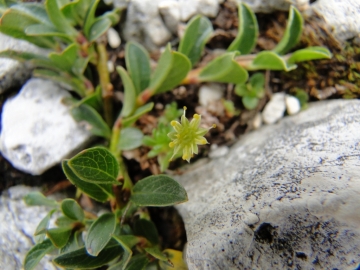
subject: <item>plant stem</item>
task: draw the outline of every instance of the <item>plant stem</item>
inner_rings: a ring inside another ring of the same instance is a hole
[[[97,45],[98,58],[97,67],[98,72],[100,81],[100,85],[102,90],[102,95],[104,106],[104,117],[106,122],[110,127],[113,123],[113,106],[112,102],[113,94],[113,86],[110,82],[110,78],[108,70],[107,65],[108,58],[106,48],[104,43],[99,42]]]

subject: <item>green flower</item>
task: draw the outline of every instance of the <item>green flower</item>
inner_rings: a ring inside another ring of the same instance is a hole
[[[171,125],[173,126],[174,130],[167,135],[173,141],[169,143],[170,148],[174,148],[173,154],[170,160],[180,151],[182,151],[182,159],[190,162],[191,157],[193,157],[193,154],[198,154],[198,145],[208,144],[208,142],[204,136],[210,129],[216,127],[215,123],[211,128],[204,128],[199,127],[201,120],[201,115],[195,113],[190,123],[185,114],[187,109],[184,105],[184,112],[181,118],[181,124],[177,121],[171,121]]]

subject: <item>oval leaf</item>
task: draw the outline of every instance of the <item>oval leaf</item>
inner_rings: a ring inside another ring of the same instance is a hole
[[[47,13],[51,21],[55,26],[58,30],[71,36],[76,37],[78,33],[77,32],[72,26],[71,24],[62,13],[58,6],[58,5],[57,1],[51,0],[46,0],[45,3],[45,7],[47,11]]]
[[[24,265],[24,269],[26,270],[30,270],[35,268],[39,262],[46,254],[51,252],[55,248],[52,243],[50,239],[47,239],[42,242],[35,245],[27,254],[25,258]]]
[[[139,181],[134,185],[133,189],[133,193],[129,199],[139,206],[168,206],[184,202],[188,200],[186,191],[179,183],[170,177],[166,175],[153,175],[145,178]]]
[[[72,228],[70,227],[61,227],[59,228],[54,228],[47,230],[46,234],[51,241],[55,247],[60,248],[64,247],[68,241],[70,237],[72,230]]]
[[[282,39],[281,40],[278,44],[273,50],[275,52],[279,54],[284,54],[297,44],[300,38],[302,33],[303,23],[303,19],[300,12],[293,6],[291,6],[288,20],[286,29]]]
[[[143,115],[149,112],[153,109],[154,103],[152,102],[150,102],[136,109],[134,113],[130,116],[124,119],[123,120],[122,122],[124,127],[127,127],[134,123],[136,121]]]
[[[167,255],[166,257],[160,250],[159,247],[148,247],[150,248],[145,248],[145,251],[157,259],[163,261],[168,261]]]
[[[71,219],[81,221],[83,220],[85,216],[84,213],[83,209],[80,206],[75,200],[71,199],[64,199],[61,204],[61,209],[64,215]]]
[[[111,213],[106,213],[101,216],[93,223],[89,229],[85,242],[86,249],[89,254],[93,256],[98,256],[101,251],[103,250],[110,240],[115,230],[116,222],[115,215]]]
[[[81,248],[61,255],[55,258],[54,262],[58,265],[65,268],[84,269],[91,269],[103,266],[122,254],[122,249],[120,245],[113,239],[98,255],[96,258],[88,254],[85,248]]]
[[[91,0],[91,3],[88,8],[86,16],[84,22],[83,30],[85,35],[88,38],[86,39],[90,39],[91,33],[91,28],[95,21],[95,15],[96,9],[100,0]]]
[[[121,130],[120,139],[118,146],[119,150],[131,150],[136,148],[142,145],[143,133],[137,128],[132,127],[128,127]]]
[[[49,54],[50,59],[56,67],[67,72],[71,72],[71,71],[76,59],[78,58],[78,51],[79,47],[74,43],[67,47],[65,50],[60,53],[56,53],[54,52]]]
[[[254,60],[249,68],[251,70],[262,70],[266,69],[271,70],[281,70],[288,71],[296,68],[296,65],[287,65],[287,64],[283,58],[277,54],[271,51],[263,51],[259,53],[258,53]]]
[[[84,181],[77,176],[68,165],[68,160],[64,160],[62,163],[62,167],[65,174],[68,180],[79,189],[90,197],[100,202],[106,202],[109,198],[113,197],[112,185],[110,184],[95,184]]]
[[[139,219],[135,222],[134,227],[134,234],[144,237],[154,245],[160,244],[159,243],[159,237],[158,232],[155,225],[152,221],[144,219]]]
[[[109,29],[112,23],[111,22],[109,18],[103,17],[104,18],[99,18],[95,20],[90,29],[89,40],[90,42],[94,41],[100,37],[102,35]]]
[[[151,72],[149,55],[143,46],[135,42],[131,41],[126,44],[125,51],[125,55],[126,67],[128,71],[133,83],[136,90],[136,96],[149,86]]]
[[[244,83],[248,78],[248,74],[246,70],[237,63],[234,59],[235,53],[231,52],[232,53],[227,53],[223,55],[216,58],[206,65],[200,73],[198,79],[201,82],[216,82],[233,83],[237,84]]]
[[[74,118],[77,122],[85,121],[88,125],[87,127],[92,134],[98,136],[110,139],[111,135],[111,131],[109,127],[98,112],[93,108],[90,106],[86,104],[81,104],[77,106],[76,106],[71,109],[71,113]]]
[[[185,30],[183,37],[180,42],[178,51],[183,54],[187,56],[190,60],[193,66],[199,60],[201,56],[206,43],[210,37],[213,32],[212,24],[208,18],[198,15],[191,19],[188,23]]]
[[[119,165],[116,159],[107,149],[100,147],[96,147],[84,150],[72,158],[68,161],[68,165],[77,176],[84,181],[92,183],[103,184],[111,183],[118,184],[117,179],[116,181],[119,171]]]
[[[115,265],[114,265],[109,269],[125,269],[129,262],[131,258],[133,253],[131,249],[134,246],[140,241],[139,237],[138,237],[131,235],[113,235],[113,237],[122,247],[124,251],[124,253],[120,262]]]
[[[332,55],[329,50],[323,47],[316,46],[314,47],[309,47],[304,49],[298,50],[291,54],[291,55],[287,61],[288,64],[294,64],[300,62],[312,60],[323,59],[329,59],[333,56]]]
[[[191,68],[191,64],[188,58],[184,55],[178,52],[171,51],[170,43],[163,53],[160,58],[157,66],[153,74],[152,74],[149,88],[155,93],[160,93],[165,92],[171,89],[179,84],[185,77]]]
[[[127,117],[132,114],[136,104],[136,90],[134,85],[133,82],[124,68],[120,66],[116,68],[120,76],[123,83],[124,89],[124,96],[123,107],[121,113],[122,117]]]
[[[244,3],[238,4],[238,14],[239,24],[238,33],[235,39],[228,48],[228,51],[240,51],[241,55],[249,54],[255,46],[258,35],[258,23],[256,17],[254,13],[249,6]]]
[[[58,203],[53,199],[49,199],[45,197],[42,193],[38,192],[30,192],[30,193],[24,196],[24,200],[27,205],[32,206],[41,206],[58,207]]]
[[[126,270],[141,270],[145,269],[147,265],[148,265],[150,261],[145,254],[140,254],[133,256],[130,261],[127,267],[126,266]]]
[[[250,110],[254,109],[258,105],[259,99],[257,97],[245,96],[242,99],[242,101],[246,109]]]

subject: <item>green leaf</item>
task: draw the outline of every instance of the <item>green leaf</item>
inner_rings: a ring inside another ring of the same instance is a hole
[[[45,7],[47,11],[47,13],[50,19],[55,26],[59,31],[67,34],[75,38],[78,34],[78,32],[73,28],[71,24],[62,13],[58,6],[58,5],[57,1],[51,0],[46,0],[45,3]]]
[[[104,34],[111,26],[112,24],[111,20],[109,18],[103,17],[105,18],[97,18],[92,25],[90,29],[89,37],[89,41],[91,42],[94,41]]]
[[[258,36],[258,23],[256,17],[254,13],[249,6],[244,3],[238,4],[238,12],[239,24],[238,33],[234,41],[229,45],[228,51],[239,51],[243,55],[249,54],[253,49],[255,47]]]
[[[279,54],[284,54],[297,44],[300,38],[302,33],[303,23],[303,19],[300,12],[293,6],[291,6],[288,20],[286,29],[282,39],[273,50],[275,52]]]
[[[83,241],[79,239],[82,239],[82,232],[80,231],[76,231],[71,234],[69,239],[65,246],[62,247],[60,251],[61,254],[64,253],[70,252],[78,249],[82,247],[83,247],[82,242]],[[80,241],[80,246],[79,244]]]
[[[122,254],[122,248],[115,240],[111,240],[106,246],[98,255],[96,258],[88,254],[85,248],[81,248],[61,255],[54,259],[54,262],[58,265],[65,268],[88,269],[93,269],[104,265],[110,262],[117,257]]]
[[[19,11],[31,17],[36,18],[40,23],[51,26],[53,25],[49,18],[49,17],[43,4],[39,3],[31,3],[27,2],[29,3],[20,3],[13,5],[11,5],[11,9]]]
[[[97,6],[100,0],[91,0],[91,3],[89,7],[85,18],[83,30],[85,35],[89,41],[91,34],[91,28],[95,21],[95,14]]]
[[[78,25],[83,26],[85,17],[86,16],[86,12],[89,8],[90,2],[89,0],[76,0],[74,1],[69,3],[65,5],[61,8],[61,10],[64,15],[72,25]]]
[[[68,43],[70,43],[73,41],[71,37],[65,33],[59,32],[55,27],[47,25],[41,24],[33,24],[35,25],[31,25],[25,29],[25,33],[30,36],[42,37],[58,37],[62,39],[64,41]]]
[[[184,35],[180,42],[178,51],[183,54],[187,56],[190,60],[192,65],[197,63],[201,56],[206,43],[212,34],[213,33],[213,29],[211,21],[207,18],[199,15],[194,17],[189,21],[185,30]]]
[[[41,206],[58,207],[58,203],[53,199],[49,199],[45,197],[42,193],[38,192],[30,192],[30,193],[24,196],[24,200],[27,205],[32,206]]]
[[[89,229],[85,242],[86,249],[89,254],[93,256],[98,256],[101,251],[103,250],[110,240],[115,230],[116,222],[115,215],[111,213],[106,213],[101,216],[93,223]]]
[[[68,161],[68,165],[77,176],[84,181],[91,183],[100,184],[118,184],[117,178],[119,171],[119,165],[116,158],[105,148],[99,147],[95,147],[84,150],[72,158]]]
[[[113,237],[122,247],[124,251],[124,253],[120,262],[110,268],[111,269],[125,269],[129,262],[131,258],[133,253],[131,249],[134,246],[140,241],[138,237],[131,235],[113,235]]]
[[[74,223],[77,222],[76,220],[68,218],[67,216],[61,216],[56,219],[55,224],[59,227],[69,227],[73,226]]]
[[[35,236],[35,242],[38,243],[39,243],[45,240],[46,232],[47,229],[49,225],[50,219],[52,215],[52,214],[57,210],[53,209],[41,220],[36,229],[34,234]]]
[[[258,53],[254,60],[249,68],[251,70],[280,70],[289,71],[295,69],[297,66],[293,64],[288,65],[284,59],[280,56],[274,52],[270,51],[263,51],[259,53]]]
[[[105,202],[110,198],[114,197],[111,184],[95,184],[84,181],[79,178],[71,169],[68,164],[68,160],[63,160],[62,164],[63,170],[65,174],[69,181],[73,184],[79,189],[90,197],[100,202]]]
[[[262,91],[263,89],[264,91],[265,83],[265,77],[263,73],[256,73],[252,75],[249,80],[251,86],[255,91],[257,93]]]
[[[150,261],[145,254],[140,254],[133,256],[130,261],[127,267],[126,266],[126,270],[141,270],[145,269],[145,268],[150,262]]]
[[[61,204],[61,209],[64,215],[71,219],[81,221],[85,218],[84,211],[76,201],[72,199],[64,199]]]
[[[304,49],[298,50],[291,54],[291,55],[287,61],[288,64],[294,64],[300,62],[312,60],[323,59],[329,59],[333,56],[332,55],[329,50],[323,47],[316,46],[314,47],[309,47]]]
[[[133,189],[133,193],[130,198],[130,200],[139,206],[168,206],[178,204],[184,202],[188,200],[186,191],[178,182],[174,180],[170,177],[166,175],[154,175],[145,178],[139,181],[134,185]]]
[[[254,109],[258,105],[259,99],[257,97],[245,96],[242,99],[242,101],[246,109],[250,110]]]
[[[132,80],[131,79],[124,68],[120,66],[119,65],[116,69],[121,77],[124,87],[124,96],[123,107],[121,113],[122,117],[126,117],[130,116],[135,108],[136,102],[136,90]]]
[[[68,241],[72,231],[72,228],[70,227],[59,227],[61,228],[56,228],[48,229],[46,233],[48,237],[56,248],[61,248],[66,245],[67,241]]]
[[[178,52],[171,51],[171,47],[169,43],[168,45],[163,53],[160,58],[157,66],[154,72],[151,77],[149,88],[155,93],[160,93],[165,92],[171,89],[176,86],[184,79],[191,68],[191,64],[188,58],[184,55]]]
[[[50,239],[47,239],[42,242],[35,245],[27,254],[25,258],[24,265],[24,269],[26,270],[30,270],[35,268],[40,261],[46,254],[50,252],[55,248],[52,243]]]
[[[157,259],[163,261],[168,261],[167,255],[166,257],[160,250],[159,247],[147,247],[149,248],[145,248],[145,251]]]
[[[120,138],[119,142],[118,147],[121,150],[131,150],[136,148],[142,145],[143,133],[137,128],[132,127],[128,127],[121,130]]]
[[[125,50],[125,54],[126,66],[133,83],[136,90],[136,96],[149,86],[151,70],[149,54],[141,44],[131,41],[126,43]]]
[[[234,60],[235,54],[234,52],[230,52],[216,58],[206,65],[200,73],[198,79],[201,82],[214,82],[235,83],[235,84],[244,83],[248,79],[248,75],[247,71],[243,68]]]
[[[96,87],[95,92],[87,96],[79,101],[76,105],[79,106],[82,104],[85,104],[93,108],[97,111],[99,112],[102,108],[102,98],[101,87],[100,85]]]
[[[56,67],[67,72],[72,72],[72,68],[75,62],[75,61],[79,56],[78,57],[78,52],[79,48],[77,44],[73,43],[74,44],[69,45],[65,50],[60,53],[56,53],[54,52],[49,54],[49,57]]]
[[[86,104],[81,104],[78,106],[76,106],[71,109],[71,113],[74,118],[77,122],[85,121],[88,124],[87,129],[94,135],[103,137],[109,139],[111,136],[111,131],[109,127],[98,112],[93,108],[90,106]]]
[[[159,243],[159,237],[158,232],[155,225],[152,221],[144,219],[139,219],[135,222],[134,227],[134,234],[145,237],[148,240],[154,245],[160,244]]]
[[[151,111],[154,105],[154,103],[152,102],[150,102],[136,109],[134,113],[130,116],[126,118],[124,118],[122,122],[124,127],[127,127],[134,123],[136,121],[143,115]]]

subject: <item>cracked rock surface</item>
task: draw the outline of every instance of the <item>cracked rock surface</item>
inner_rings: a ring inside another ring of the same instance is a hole
[[[9,270],[22,269],[26,253],[32,248],[35,242],[33,236],[34,233],[39,222],[45,217],[49,210],[48,208],[41,206],[27,206],[23,200],[23,197],[30,192],[40,190],[37,188],[32,188],[24,186],[15,186],[3,192],[2,196],[0,196],[0,218],[1,222],[0,231],[0,269]],[[53,270],[57,269],[50,260],[50,256],[46,255],[40,262],[35,269],[38,270]]]
[[[356,269],[360,262],[360,211],[360,178],[359,174],[360,156],[360,100],[332,100],[311,105],[309,109],[296,115],[283,118],[278,124],[266,126],[245,136],[236,144],[224,158],[211,161],[201,167],[189,171],[178,178],[188,192],[189,202],[176,206],[185,221],[188,242],[185,254],[189,269]]]

